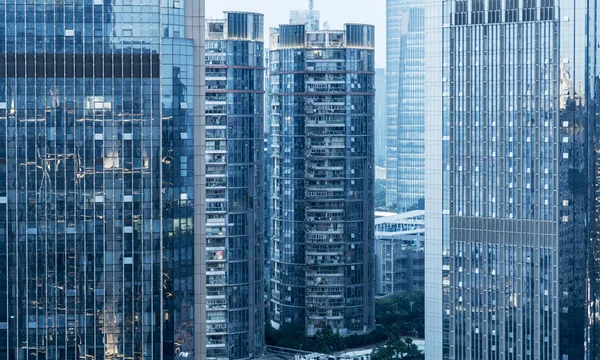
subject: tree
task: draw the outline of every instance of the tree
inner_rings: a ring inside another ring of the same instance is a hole
[[[424,292],[415,292],[414,294],[400,295],[396,295],[378,300],[376,304],[376,322],[386,333],[388,338],[392,340],[400,339],[401,337],[408,336],[420,337],[424,335]]]
[[[336,351],[340,351],[345,349],[345,345],[344,341],[339,334],[333,332],[332,327],[328,327],[316,333],[314,340],[315,342],[315,347],[317,351],[323,353],[330,354]]]
[[[374,344],[378,344],[388,341],[388,345],[396,342],[407,336],[414,337],[422,337],[424,333],[424,292],[417,292],[413,294],[395,295],[376,301],[376,319],[377,327],[373,332],[363,335],[353,335],[343,338],[328,327],[320,331],[313,337],[306,336],[303,326],[296,324],[284,324],[277,330],[273,328],[267,316],[265,326],[265,342],[269,345],[330,354],[341,350]],[[382,357],[385,353],[387,348],[380,347]],[[385,359],[390,357],[383,357]]]
[[[381,208],[386,206],[386,202],[385,199],[386,193],[385,180],[380,180],[376,179],[375,182],[375,197],[374,195],[375,203],[375,208]]]
[[[375,349],[371,355],[371,360],[392,360],[396,359],[405,360],[424,360],[424,354],[420,351],[416,345],[412,343],[412,339],[408,338],[404,338],[390,343],[382,347]]]

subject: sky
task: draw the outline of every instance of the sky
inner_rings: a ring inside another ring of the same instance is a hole
[[[385,32],[386,10],[386,0],[315,0],[315,9],[320,10],[321,22],[328,21],[331,29],[342,29],[343,23],[364,23],[376,26],[376,67],[385,67],[385,49],[386,43]],[[265,15],[265,30],[268,35],[268,28],[289,22],[289,11],[307,9],[309,0],[206,0],[206,12],[207,18],[222,18],[222,11],[248,11],[261,13]],[[265,38],[265,44],[269,40]]]

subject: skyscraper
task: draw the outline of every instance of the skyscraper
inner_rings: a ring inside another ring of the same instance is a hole
[[[374,213],[373,209],[374,177],[373,123],[374,119],[374,26],[347,24],[344,30],[307,31],[304,25],[282,25],[272,36],[270,59],[270,86],[272,111],[273,203],[271,321],[275,327],[291,323],[302,325],[309,336],[328,327],[342,335],[368,332],[374,328]]]
[[[271,248],[272,214],[272,175],[273,171],[271,153],[271,112],[269,86],[269,49],[265,49],[265,72],[264,87],[265,91],[264,120],[264,211],[264,223],[265,231],[264,246],[265,262],[264,271],[265,291],[264,296],[266,311],[268,311],[270,294],[271,262]],[[273,29],[269,29],[271,32]]]
[[[386,196],[386,205],[401,212],[424,208],[424,92],[424,0],[387,0],[387,120]]]
[[[386,97],[386,73],[384,68],[378,68],[375,72],[375,87],[376,91],[375,100],[375,162],[377,166],[384,166],[386,155],[387,133],[387,120]]]
[[[599,67],[598,42],[600,9],[595,1],[574,1],[568,4],[553,1],[471,0],[426,0],[426,127],[427,131],[426,244],[426,355],[428,359],[599,359],[598,224],[598,111]]]
[[[261,355],[264,349],[264,189],[264,144],[263,135],[264,107],[264,68],[263,15],[254,13],[226,12],[223,19],[207,21],[206,62],[206,254],[207,308],[207,359],[243,359]]]
[[[203,224],[203,154],[204,1],[138,2],[99,0],[65,1],[36,1],[6,0],[0,6],[0,140],[0,349],[0,359],[173,359],[177,357],[205,357],[204,271],[203,232],[196,225]]]

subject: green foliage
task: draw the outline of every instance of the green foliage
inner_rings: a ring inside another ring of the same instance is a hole
[[[418,292],[408,295],[396,295],[376,301],[376,318],[377,328],[371,333],[364,335],[354,335],[342,338],[330,328],[326,328],[313,337],[306,337],[302,326],[291,324],[285,324],[279,330],[275,330],[267,319],[265,327],[265,340],[268,345],[328,354],[347,349],[377,344],[388,340],[394,344],[407,336],[424,337],[424,292]],[[389,351],[382,347],[381,352]],[[412,360],[412,358],[405,359]]]
[[[375,204],[375,208],[379,208],[387,206],[386,205],[386,203],[385,199],[386,193],[385,180],[376,179],[375,182],[375,194],[374,198]]]
[[[330,354],[334,352],[344,350],[345,348],[345,344],[343,338],[336,333],[329,327],[323,330],[318,332],[314,338],[315,347],[315,351],[321,353]]]
[[[381,327],[377,327],[374,331],[368,334],[362,335],[353,335],[343,338],[347,349],[367,346],[379,343],[387,339],[387,332],[383,329]]]
[[[313,337],[308,337],[304,336],[304,332],[301,326],[290,324],[285,324],[277,331],[268,323],[265,330],[265,340],[268,345],[328,354],[345,349],[344,339],[334,332],[331,328],[327,328],[319,332]]]
[[[400,295],[396,295],[382,299],[376,301],[376,322],[380,328],[386,332],[387,338],[394,340],[407,336],[416,337],[424,337],[424,292],[415,292],[414,294]]]
[[[395,359],[408,360],[424,360],[424,355],[412,342],[411,338],[406,338],[390,342],[386,345],[378,348],[374,350],[371,356],[371,360],[391,360]]]

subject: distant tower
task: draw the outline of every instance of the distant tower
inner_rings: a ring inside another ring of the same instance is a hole
[[[309,0],[309,1],[308,22],[310,30],[318,30],[319,24],[319,20],[317,16],[316,23],[316,28],[314,29],[312,28],[315,23],[314,8],[314,0]]]
[[[309,0],[309,10],[294,10],[290,11],[290,24],[302,24],[307,25],[307,31],[315,31],[319,30],[320,26],[320,13],[318,10],[314,10],[314,0]]]
[[[387,91],[387,143],[386,178],[386,206],[400,213],[412,210],[424,209],[424,163],[425,159],[424,122],[424,73],[424,0],[388,0],[387,5],[387,40],[388,44],[386,69],[387,75],[386,83]]]

